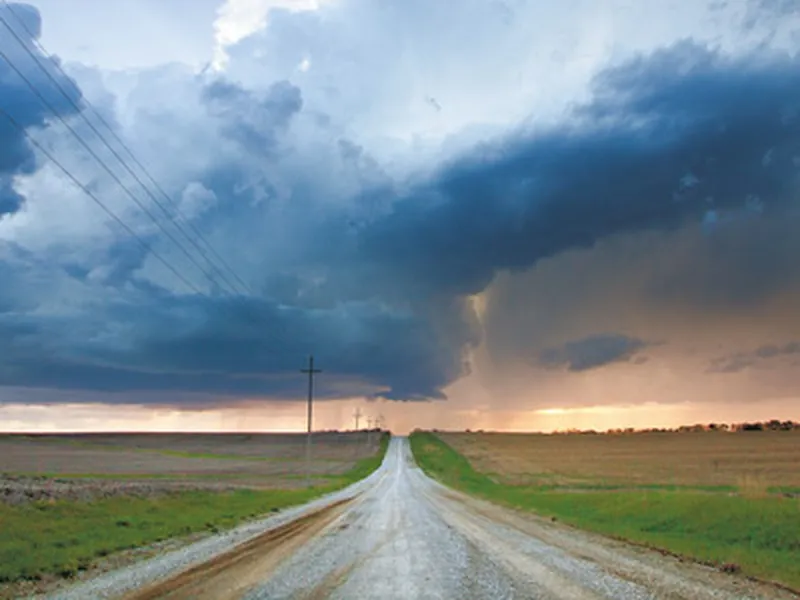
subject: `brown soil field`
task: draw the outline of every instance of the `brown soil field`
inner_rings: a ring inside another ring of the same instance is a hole
[[[800,489],[800,431],[754,431],[756,432],[638,433],[614,435],[558,434],[438,433],[441,438],[469,460],[475,469],[493,476],[504,483],[550,485],[641,485],[730,486],[745,491],[761,492],[775,487]]]
[[[0,502],[17,504],[24,501],[63,498],[84,500],[122,494],[149,495],[187,489],[224,490],[236,487],[289,488],[305,484],[305,436],[295,434],[116,434],[35,435],[0,435]],[[314,436],[310,471],[318,484],[346,472],[359,460],[375,453],[378,445],[367,446],[365,433],[319,433]]]
[[[58,500],[89,501],[119,496],[153,497],[167,493],[198,490],[222,492],[244,487],[251,488],[258,484],[251,482],[231,482],[204,480],[197,481],[183,480],[125,480],[82,478],[78,479],[65,479],[56,477],[0,475],[0,502],[12,505],[17,505],[33,502]],[[298,480],[295,484],[299,486],[302,482]]]
[[[19,436],[0,436],[0,443],[5,438],[25,437],[29,440],[72,443],[116,449],[154,450],[195,454],[233,456],[267,459],[303,459],[305,450],[305,434],[244,433],[240,434],[220,433],[131,433],[121,434],[91,433],[93,434],[55,435],[48,434]],[[351,461],[356,450],[363,451],[362,457],[367,456],[364,433],[319,432],[313,435],[316,458]],[[360,438],[362,445],[356,443]]]

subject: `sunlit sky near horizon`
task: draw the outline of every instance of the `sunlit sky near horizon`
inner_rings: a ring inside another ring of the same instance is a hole
[[[356,407],[401,433],[417,427],[525,430],[668,426],[697,422],[800,418],[800,54],[800,7],[791,0],[666,1],[420,0],[41,0],[0,6],[0,431],[163,430],[303,430],[304,362],[313,353],[319,366],[317,428],[349,427]],[[71,182],[49,153],[132,231],[136,239]],[[148,171],[142,172],[117,137]]]

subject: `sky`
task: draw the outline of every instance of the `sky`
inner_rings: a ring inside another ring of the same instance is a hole
[[[455,7],[445,0],[117,0],[43,0],[0,4],[0,430],[303,430],[306,382],[300,370],[312,353],[318,365],[316,427],[352,427],[355,407],[400,433],[418,427],[524,430],[664,426],[698,422],[800,417],[800,263],[800,10],[793,0],[623,1],[466,0]]]

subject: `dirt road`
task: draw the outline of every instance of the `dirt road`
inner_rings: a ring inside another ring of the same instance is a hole
[[[72,590],[61,598],[122,597],[131,599],[160,598],[332,599],[491,599],[514,598],[549,599],[649,599],[798,598],[789,593],[655,553],[484,503],[453,492],[426,477],[413,463],[406,439],[394,438],[382,468],[359,486],[302,510],[280,525],[271,526],[235,547],[170,574],[162,572],[155,582],[131,575],[137,568]]]

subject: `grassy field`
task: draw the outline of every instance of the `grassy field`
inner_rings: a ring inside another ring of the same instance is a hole
[[[379,466],[388,445],[388,434],[368,448],[363,433],[349,437],[320,435],[315,441],[314,454],[317,462],[343,462],[347,467],[333,473],[323,469],[325,477],[315,480],[312,488],[297,486],[297,479],[302,480],[302,462],[295,460],[304,450],[302,437],[284,438],[279,445],[293,445],[264,457],[264,464],[287,461],[292,462],[294,479],[286,480],[285,469],[279,469],[274,476],[264,473],[237,473],[238,460],[224,461],[229,467],[226,473],[208,472],[207,465],[196,464],[190,474],[217,477],[224,474],[243,478],[235,488],[212,482],[218,487],[208,487],[193,481],[189,487],[175,489],[170,455],[163,456],[166,472],[142,473],[136,470],[133,484],[125,476],[131,440],[117,435],[118,443],[104,442],[109,448],[86,448],[86,440],[3,440],[0,444],[15,444],[15,451],[27,443],[53,445],[67,453],[73,450],[80,459],[109,468],[115,456],[126,467],[111,466],[110,471],[74,477],[6,475],[7,481],[57,489],[60,485],[86,487],[88,501],[62,491],[43,496],[34,494],[28,502],[0,502],[0,583],[54,576],[67,577],[92,566],[97,559],[119,551],[199,531],[216,531],[341,488],[366,476]],[[198,442],[185,435],[179,440],[149,441],[163,450],[185,452],[185,444]],[[30,463],[27,457],[2,455],[0,470],[15,461],[30,470]],[[52,463],[39,461],[40,473],[49,473],[55,470]],[[180,456],[181,460],[202,463],[217,459]],[[262,479],[276,478],[280,485],[261,486]],[[140,478],[148,479],[144,491],[134,486],[142,484]],[[243,483],[248,481],[257,485],[248,489]],[[215,455],[213,447],[201,453]],[[108,485],[113,491],[98,492]],[[250,450],[242,447],[242,455]],[[94,454],[87,458],[86,450]]]
[[[701,489],[755,493],[794,489],[800,491],[800,431],[765,431],[761,432],[638,433],[619,435],[474,434],[464,433],[442,433],[441,438],[466,457],[476,469],[503,483],[548,486],[565,489],[603,487],[693,487]]]
[[[627,436],[460,434],[435,434],[418,432],[411,435],[411,447],[417,461],[427,473],[450,486],[494,502],[555,518],[574,526],[662,549],[711,564],[739,570],[746,574],[800,589],[800,499],[779,489],[795,486],[800,465],[800,435],[793,432],[666,434],[634,434]],[[777,464],[768,464],[762,457],[773,455]],[[741,447],[755,454],[739,455]],[[732,462],[727,451],[740,457]],[[681,450],[683,442],[691,451]]]

